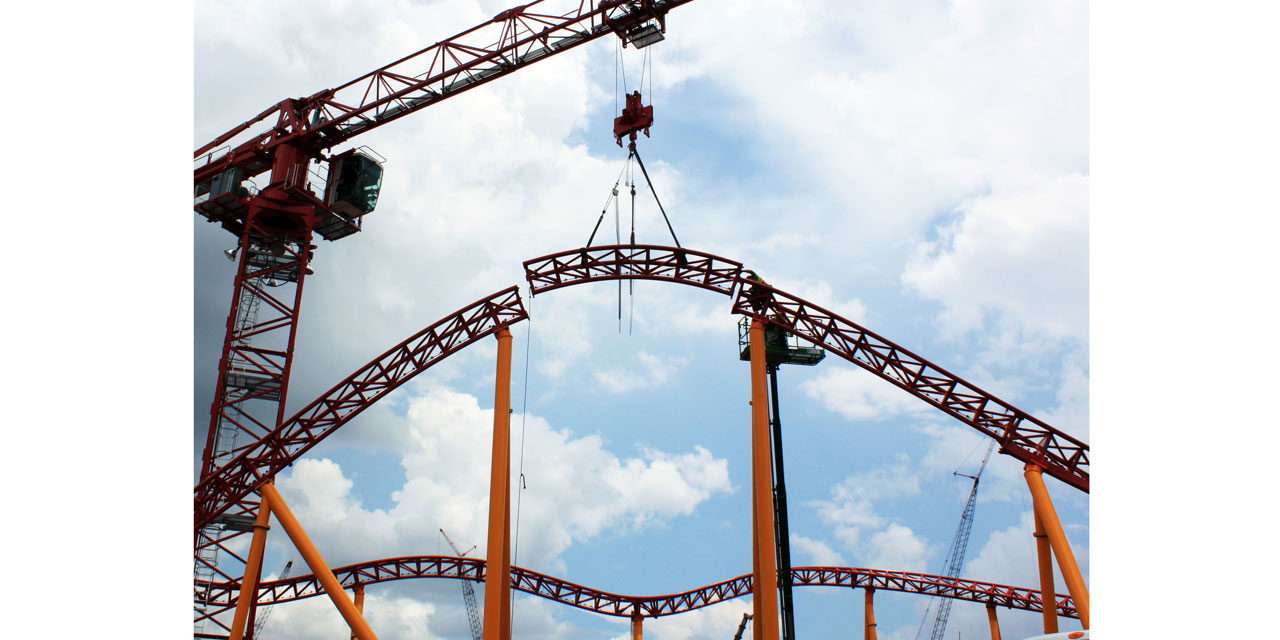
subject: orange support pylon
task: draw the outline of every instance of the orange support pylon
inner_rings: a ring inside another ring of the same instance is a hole
[[[864,640],[877,640],[877,626],[874,611],[874,589],[869,587],[865,589],[864,612],[865,621]]]
[[[1050,546],[1041,518],[1038,513],[1034,513],[1033,506],[1034,520],[1034,535],[1036,542],[1038,568],[1041,588],[1043,625],[1045,635],[1059,632],[1056,604],[1056,591]]]
[[[1062,575],[1080,618],[1083,629],[1089,629],[1089,594],[1075,557],[1044,483],[1041,469],[1035,465],[1028,464],[1025,468],[1024,475],[1032,495],[1035,512],[1040,518]]]
[[[243,640],[250,609],[256,597],[259,576],[265,548],[266,536],[269,526],[270,510],[264,498],[260,503],[258,513],[255,518],[250,549],[230,632],[230,640]]]
[[[631,636],[632,640],[642,640],[643,636],[643,616],[637,615],[633,615],[631,619]]]
[[[364,585],[357,583],[354,588],[354,605],[356,610],[363,615],[363,608],[365,593]],[[351,640],[358,640],[353,632],[351,635]]]
[[[495,332],[498,341],[491,465],[491,475],[486,563],[483,634],[484,640],[511,640],[510,617],[509,495],[510,485],[510,387],[512,338],[508,329],[504,327]]]
[[[765,334],[763,322],[753,318],[750,329],[750,344],[752,411],[752,471],[755,523],[753,540],[755,556],[758,560],[753,578],[754,599],[758,602],[759,615],[753,621],[758,620],[759,635],[752,636],[757,640],[779,640],[779,622],[777,559],[774,545],[776,538],[773,505],[773,485],[768,401],[766,390]]]
[[[282,497],[271,483],[262,485],[262,497],[315,576],[356,636],[358,640],[377,640],[377,636],[369,626],[329,567]]]
[[[1000,629],[995,606],[989,602],[986,607],[991,636],[991,640],[1002,640]]]

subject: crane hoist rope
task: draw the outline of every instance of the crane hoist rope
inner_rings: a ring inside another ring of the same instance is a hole
[[[532,287],[530,287],[528,300],[526,304],[528,319],[526,331],[526,347],[524,361],[524,370],[522,387],[520,450],[518,468],[517,506],[514,527],[512,557],[512,564],[518,564],[519,558],[519,541],[523,494],[527,487],[524,466],[526,443],[526,433],[528,406],[528,389],[532,336],[533,317],[532,310],[533,294]],[[512,597],[511,608],[511,623],[514,627],[514,612],[517,600]]]

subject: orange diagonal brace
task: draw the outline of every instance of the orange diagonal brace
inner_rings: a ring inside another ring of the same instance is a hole
[[[250,550],[233,619],[230,636],[230,640],[242,640],[252,604],[256,598],[259,575],[265,548],[266,536],[269,525],[270,511],[264,500],[260,504],[254,524]]]
[[[486,562],[483,634],[484,640],[510,640],[509,494],[510,484],[510,386],[512,339],[509,330],[504,327],[496,332],[498,343],[496,372],[490,492]]]
[[[1032,495],[1035,512],[1040,518],[1059,566],[1060,571],[1079,614],[1083,628],[1089,629],[1089,594],[1076,560],[1043,480],[1041,469],[1035,465],[1026,465],[1024,474]],[[1045,602],[1044,608],[1048,610],[1052,604]]]
[[[753,579],[755,599],[759,601],[759,627],[762,633],[755,640],[777,640],[779,636],[779,624],[777,559],[774,544],[776,538],[772,494],[773,486],[769,421],[769,407],[766,392],[766,373],[764,324],[753,318],[750,329],[751,389],[752,395],[752,460],[753,500],[755,515],[754,553],[758,561]]]
[[[261,486],[262,497],[283,528],[346,622],[359,640],[378,640],[376,635],[356,608],[324,559],[279,493],[272,484],[268,483]]]

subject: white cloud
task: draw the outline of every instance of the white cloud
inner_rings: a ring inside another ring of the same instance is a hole
[[[798,554],[798,558],[806,558],[798,562],[792,561],[797,567],[806,564],[821,566],[845,566],[845,561],[841,555],[824,542],[813,538],[792,534],[791,539],[792,547]]]
[[[822,373],[802,383],[799,388],[810,398],[818,401],[826,408],[852,421],[882,420],[903,415],[924,415],[934,410],[923,402],[901,389],[881,379],[869,372],[850,367],[829,367]]]
[[[378,594],[376,590],[367,590],[364,603],[364,618],[380,637],[389,640],[431,639],[443,637],[431,629],[436,608],[432,603],[408,597]],[[349,628],[328,597],[323,595],[299,601],[272,606],[270,617],[264,626],[263,635],[282,640],[299,640],[324,637],[343,637],[350,633]]]
[[[656,640],[691,640],[707,638],[731,638],[741,622],[744,613],[751,613],[753,600],[748,597],[732,600],[678,615],[646,620],[644,626],[644,636]],[[751,638],[751,626],[749,622],[743,638]]]
[[[911,497],[920,493],[920,481],[905,454],[900,454],[891,464],[865,472],[852,475],[832,488],[830,499],[814,501],[809,505],[817,511],[820,520],[831,528],[831,534],[850,555],[854,564],[860,566],[898,570],[924,570],[929,544],[908,527],[882,515],[876,509],[876,502]]]
[[[671,381],[688,362],[688,358],[676,357],[660,357],[641,350],[636,357],[640,365],[639,370],[633,369],[611,368],[595,372],[594,379],[606,392],[620,394],[661,387]]]
[[[351,492],[353,482],[334,461],[302,458],[277,483],[332,564],[368,559],[370,548],[385,556],[420,553],[438,548],[438,528],[445,527],[461,546],[483,542],[487,526],[488,478],[492,409],[482,409],[474,396],[436,387],[423,396],[411,400],[401,442],[404,484],[390,496],[394,505],[386,509],[367,509]],[[539,463],[525,467],[529,489],[524,493],[521,514],[520,564],[560,568],[558,556],[574,542],[589,539],[610,529],[625,532],[693,513],[697,506],[714,496],[731,491],[727,462],[701,447],[677,453],[646,449],[637,457],[622,458],[606,449],[601,437],[593,435],[578,437],[566,430],[555,430],[539,416],[528,416],[526,457]],[[513,486],[520,481],[513,472]]]
[[[940,228],[938,241],[919,243],[902,276],[904,285],[944,306],[939,321],[943,333],[955,336],[978,329],[989,314],[1002,314],[1013,321],[1018,330],[1059,339],[1087,340],[1088,325],[1088,178],[1079,174],[1039,180],[1018,190],[974,198],[960,207],[960,218]]]

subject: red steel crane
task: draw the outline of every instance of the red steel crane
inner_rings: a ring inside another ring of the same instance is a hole
[[[693,0],[537,0],[503,11],[490,20],[392,62],[337,87],[280,101],[195,150],[194,210],[208,221],[218,224],[238,238],[237,247],[226,252],[237,268],[200,474],[202,480],[239,457],[285,418],[286,399],[303,287],[315,249],[314,235],[334,242],[360,231],[364,216],[376,207],[382,179],[382,159],[364,147],[332,153],[334,148],[372,130],[522,68],[608,34],[615,34],[626,44],[641,49],[664,39],[666,12]],[[226,543],[253,529],[253,502],[195,531],[197,637],[224,637],[219,633],[204,633],[203,621],[212,619],[199,586],[215,579],[238,580],[240,576],[219,566],[219,555],[240,559]],[[267,174],[260,190],[250,179]]]

